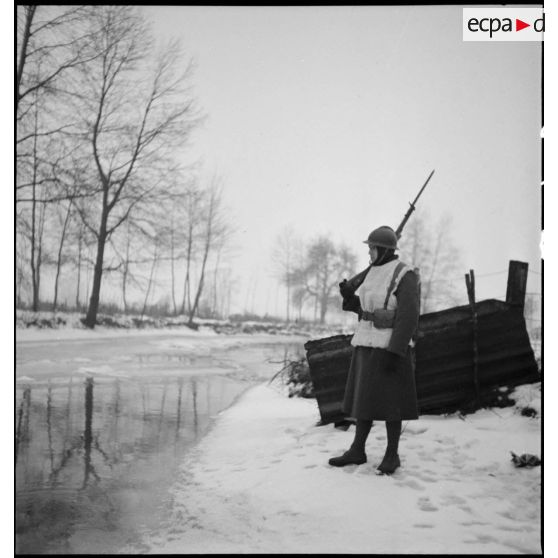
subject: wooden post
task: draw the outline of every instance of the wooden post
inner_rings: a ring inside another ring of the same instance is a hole
[[[525,303],[526,286],[528,271],[528,263],[510,260],[509,265],[506,299],[506,303],[523,308]]]
[[[469,274],[465,275],[467,289],[472,318],[473,340],[473,380],[476,398],[477,406],[480,409],[480,388],[478,374],[478,327],[475,296],[475,282],[474,271],[470,270]]]

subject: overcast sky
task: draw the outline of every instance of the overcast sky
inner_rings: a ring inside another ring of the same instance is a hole
[[[198,64],[193,81],[195,93],[209,120],[197,131],[185,160],[202,157],[209,172],[218,171],[224,178],[226,204],[239,229],[234,240],[239,252],[233,263],[233,274],[240,279],[236,310],[242,311],[250,288],[256,285],[256,310],[275,313],[278,302],[271,276],[271,251],[278,234],[289,224],[307,240],[324,233],[355,248],[363,267],[367,262],[367,249],[361,242],[374,227],[387,224],[397,227],[411,200],[432,169],[437,169],[419,204],[435,219],[448,213],[453,219],[451,234],[462,255],[463,274],[472,268],[477,275],[477,299],[505,296],[506,274],[481,276],[506,270],[510,258],[529,262],[530,270],[540,272],[540,201],[541,43],[519,42],[462,42],[462,8],[454,6],[348,7],[142,7],[158,38],[180,38],[186,51]],[[540,275],[530,274],[528,292],[540,292]]]

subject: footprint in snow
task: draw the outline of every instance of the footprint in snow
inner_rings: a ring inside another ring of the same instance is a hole
[[[295,512],[291,510],[280,510],[276,512],[279,515],[284,515],[294,517],[301,515],[297,512]]]
[[[480,534],[478,534],[474,540],[465,540],[464,542],[468,544],[477,543],[487,544],[491,542],[498,542],[498,539],[490,535]]]
[[[439,444],[441,444],[444,446],[454,446],[456,445],[455,440],[455,438],[447,436],[443,436],[441,437],[437,437],[434,441]]]
[[[510,526],[500,525],[502,526],[497,526],[498,529],[502,531],[510,532],[514,532],[518,531],[518,530],[517,526]]]
[[[418,505],[420,510],[422,511],[433,512],[438,511],[438,508],[432,504],[429,497],[421,497],[418,501]]]
[[[467,501],[465,499],[458,496],[452,495],[447,495],[443,497],[443,502],[441,502],[445,505],[461,505],[466,504]]]
[[[396,484],[399,486],[404,487],[408,487],[413,489],[422,491],[426,488],[423,486],[415,480],[411,479],[403,481],[398,481]]]
[[[434,483],[438,481],[439,480],[439,476],[435,476],[435,473],[432,473],[432,475],[424,474],[420,472],[416,472],[415,475],[419,480],[430,483]]]
[[[488,523],[482,521],[476,520],[473,520],[469,521],[461,522],[460,525],[468,527],[475,526],[481,526],[488,525]],[[515,530],[515,528],[511,529],[514,530]]]
[[[433,452],[425,451],[422,451],[418,452],[418,455],[422,461],[432,462],[436,462],[437,461],[436,457]]]
[[[406,433],[416,435],[425,433],[428,429],[429,428],[425,426],[413,425],[407,425],[405,428],[404,433]]]
[[[450,461],[455,465],[462,465],[469,460],[468,456],[462,453],[456,453],[450,457]]]

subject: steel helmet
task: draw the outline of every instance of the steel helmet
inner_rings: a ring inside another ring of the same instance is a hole
[[[382,226],[375,229],[369,234],[368,239],[363,242],[375,246],[388,248],[389,249],[397,249],[397,237],[395,231],[391,227],[387,226]]]

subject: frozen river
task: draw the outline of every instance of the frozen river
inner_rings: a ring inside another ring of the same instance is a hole
[[[178,332],[153,335],[123,335],[110,337],[57,340],[17,341],[16,353],[16,553],[111,553],[134,541],[145,530],[151,529],[164,519],[168,504],[168,489],[188,451],[208,430],[214,417],[248,388],[269,378],[282,367],[284,360],[302,356],[302,338],[265,336],[194,336]]]

